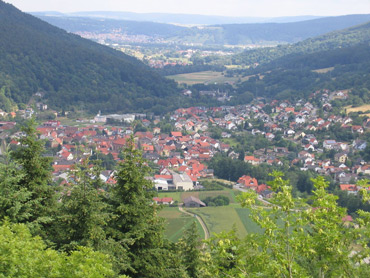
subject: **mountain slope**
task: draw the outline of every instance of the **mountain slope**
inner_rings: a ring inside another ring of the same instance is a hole
[[[162,112],[167,109],[171,109],[175,99],[176,87],[174,83],[161,77],[138,60],[110,48],[91,42],[52,26],[30,15],[21,12],[11,5],[0,1],[0,90],[9,98],[18,103],[27,103],[31,96],[38,91],[45,91],[45,98],[51,106],[68,109],[72,107],[88,110],[94,112],[98,110],[109,111],[150,111]]]

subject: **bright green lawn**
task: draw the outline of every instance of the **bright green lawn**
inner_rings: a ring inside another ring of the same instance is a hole
[[[165,197],[169,197],[173,198],[174,201],[182,202],[181,197],[181,193],[183,192],[158,192],[158,197],[161,198]]]

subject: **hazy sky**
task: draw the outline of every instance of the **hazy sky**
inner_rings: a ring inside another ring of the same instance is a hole
[[[307,15],[326,15],[365,14],[370,14],[370,0],[5,0],[5,2],[11,3],[21,10],[26,12],[37,11],[57,11],[64,12],[87,11],[126,11],[142,13],[158,12],[167,13],[201,14],[206,15],[241,16],[273,17],[284,16]]]

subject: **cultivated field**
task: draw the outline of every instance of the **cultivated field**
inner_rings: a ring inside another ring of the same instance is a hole
[[[345,107],[345,110],[347,114],[351,113],[352,112],[365,112],[370,111],[370,104],[366,104],[358,107],[353,107],[349,106]],[[370,117],[370,113],[366,113],[368,114],[363,114]]]
[[[177,192],[160,192],[158,197],[171,197],[181,203],[186,197],[193,196],[202,199],[209,197],[215,197],[220,195],[228,197],[230,200],[230,205],[226,206],[197,208],[183,208],[187,211],[193,214],[196,214],[202,218],[211,234],[229,231],[235,226],[238,236],[243,237],[248,233],[258,233],[262,231],[252,220],[249,215],[250,211],[244,208],[241,208],[240,204],[236,202],[236,196],[241,192],[236,190],[225,188],[224,190],[210,191]],[[184,232],[196,218],[185,214],[179,211],[177,207],[165,207],[160,213],[161,217],[165,218],[168,224],[166,228],[166,235],[168,239],[174,242],[181,238]],[[199,223],[197,222],[199,234],[204,238],[204,233]]]
[[[322,73],[326,73],[330,71],[334,70],[334,67],[330,67],[328,68],[324,68],[320,69],[312,70],[313,72]]]
[[[215,233],[225,232],[232,230],[234,226],[237,231],[237,235],[240,237],[245,237],[249,233],[253,233],[262,231],[258,227],[249,217],[249,210],[243,208],[232,206],[223,206],[219,207],[215,207],[195,208],[187,209],[187,211],[192,212],[200,216],[206,224],[209,230],[211,235]]]
[[[165,234],[168,239],[173,242],[177,242],[183,235],[185,230],[189,228],[192,222],[196,221],[197,225],[198,235],[199,233],[200,238],[204,239],[204,232],[201,226],[197,220],[193,217],[183,213],[179,211],[178,207],[165,207],[160,211],[159,216],[163,217],[166,222],[166,227]]]
[[[208,71],[204,71],[202,72],[190,73],[167,76],[167,78],[172,79],[177,82],[180,83],[184,83],[190,85],[196,84],[200,84],[205,83],[203,84],[222,83],[228,83],[232,84],[236,83],[239,79],[239,77],[226,77],[220,72]],[[243,77],[245,78],[240,78],[241,81],[247,80],[250,77]]]

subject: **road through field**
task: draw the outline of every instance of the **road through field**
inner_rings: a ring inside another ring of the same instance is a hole
[[[206,225],[202,219],[202,218],[195,214],[191,213],[188,212],[183,209],[182,206],[179,206],[179,210],[184,213],[192,216],[195,216],[198,221],[201,225],[205,235],[205,240],[207,240],[210,236],[208,229]]]

